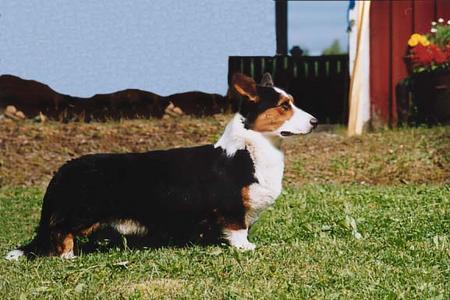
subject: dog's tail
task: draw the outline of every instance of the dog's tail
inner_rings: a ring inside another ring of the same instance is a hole
[[[39,226],[36,236],[30,242],[11,251],[6,254],[5,259],[10,260],[18,260],[22,255],[30,259],[34,258],[38,256],[49,256],[52,251],[52,245],[48,228],[45,228],[48,226]]]
[[[37,228],[35,237],[28,243],[13,250],[7,253],[5,257],[8,260],[18,260],[22,255],[30,259],[39,256],[50,256],[53,251],[53,248],[51,240],[49,225],[49,219],[48,211],[45,206],[45,198],[44,200],[44,205],[43,209],[41,213],[41,217],[38,228]]]

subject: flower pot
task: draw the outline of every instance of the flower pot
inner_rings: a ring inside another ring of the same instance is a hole
[[[450,70],[440,70],[438,71],[417,73],[417,74],[412,75],[411,79],[412,97],[413,102],[416,107],[416,120],[421,123],[434,124],[450,124]]]

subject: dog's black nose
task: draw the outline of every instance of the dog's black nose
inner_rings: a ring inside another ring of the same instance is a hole
[[[315,118],[314,118],[310,120],[310,124],[314,127],[312,128],[316,128],[318,124],[318,120]]]

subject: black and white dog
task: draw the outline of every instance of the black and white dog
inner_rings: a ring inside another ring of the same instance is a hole
[[[238,111],[226,127],[224,132],[216,144],[143,153],[86,155],[68,162],[59,169],[49,184],[44,198],[40,221],[36,236],[30,243],[8,253],[6,258],[12,260],[22,256],[60,256],[67,259],[74,256],[74,237],[87,236],[103,225],[110,225],[122,234],[147,235],[158,235],[178,239],[200,238],[206,240],[217,238],[227,241],[230,245],[240,249],[253,250],[256,246],[247,240],[248,228],[255,222],[262,211],[272,205],[281,192],[284,160],[280,147],[281,140],[287,136],[307,134],[317,125],[317,119],[296,107],[291,95],[274,86],[270,74],[265,74],[259,86],[253,79],[241,74],[234,74],[231,89],[240,99]]]

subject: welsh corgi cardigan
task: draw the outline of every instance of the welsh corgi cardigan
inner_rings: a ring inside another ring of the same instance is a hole
[[[225,129],[224,133],[215,144],[142,153],[114,154],[91,154],[69,161],[58,170],[50,182],[44,196],[40,222],[36,235],[30,243],[8,253],[6,259],[13,260],[24,255],[28,257],[39,256],[59,256],[65,258],[73,258],[75,236],[88,236],[102,226],[109,225],[122,234],[147,235],[159,235],[163,238],[190,241],[225,241],[238,249],[255,250],[255,245],[247,240],[248,230],[262,212],[272,204],[281,192],[284,160],[280,147],[281,140],[285,137],[309,133],[317,124],[317,119],[296,107],[291,95],[273,85],[272,77],[267,72],[259,85],[249,77],[238,73],[233,76],[230,90],[238,99],[237,112]]]

